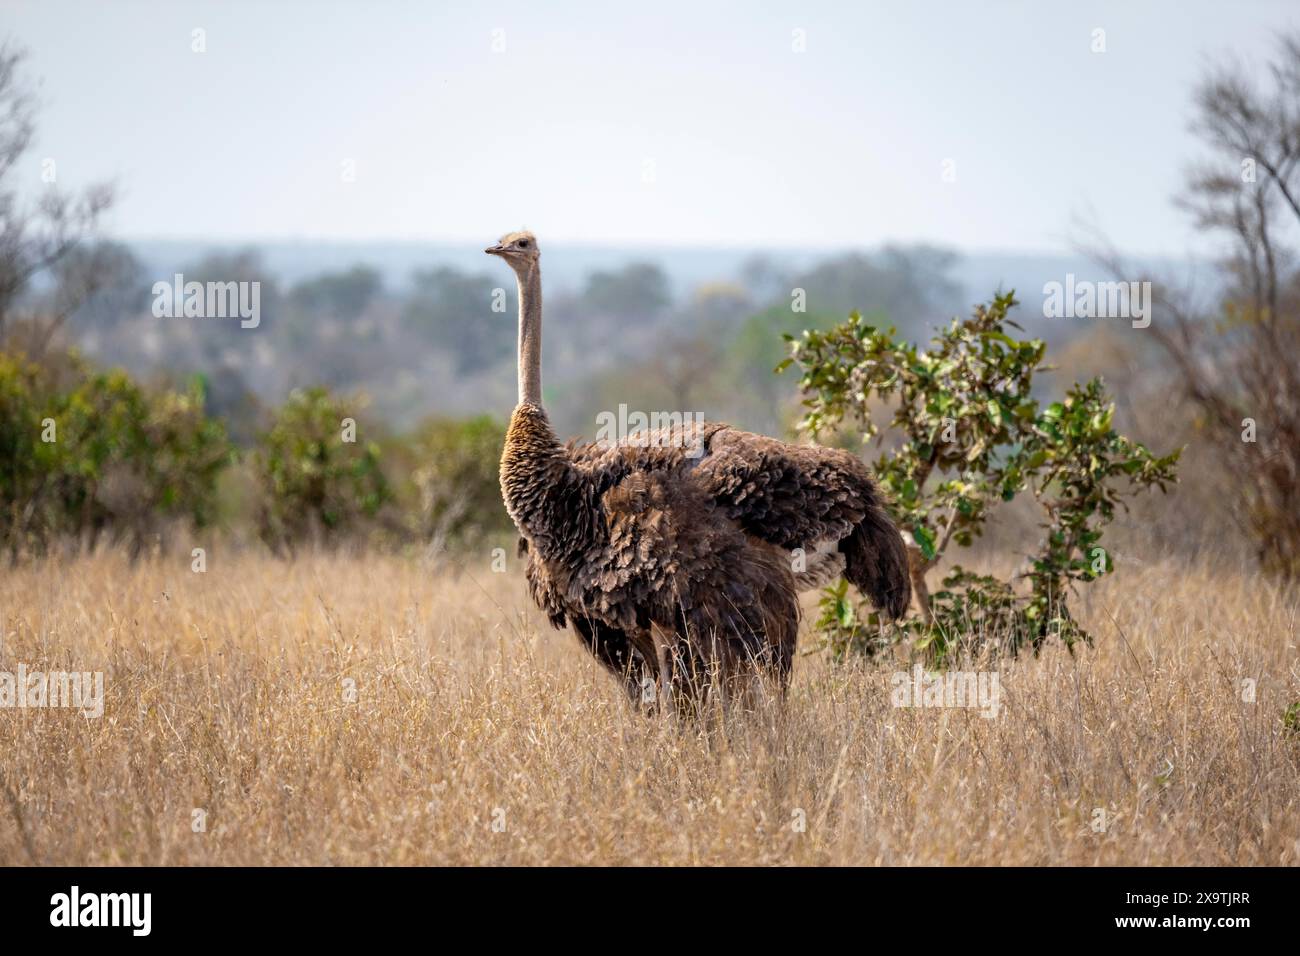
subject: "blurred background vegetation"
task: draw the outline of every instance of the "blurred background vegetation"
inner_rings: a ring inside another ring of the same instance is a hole
[[[51,186],[34,205],[20,201],[13,171],[30,146],[37,117],[19,48],[0,51],[0,542],[10,556],[113,542],[139,552],[220,538],[287,554],[305,546],[363,544],[444,554],[506,541],[511,528],[497,492],[497,460],[514,395],[515,289],[501,270],[430,250],[424,263],[403,272],[393,264],[425,253],[356,249],[356,262],[338,268],[335,248],[196,248],[178,243],[127,244],[102,237],[98,223],[114,197],[108,186],[70,194]],[[1261,88],[1233,70],[1212,71],[1192,96],[1211,166],[1189,174],[1180,199],[1192,212],[1188,229],[1223,235],[1225,256],[1214,264],[1126,262],[1106,248],[1089,249],[1090,260],[972,259],[926,245],[812,254],[752,253],[719,258],[715,276],[702,282],[688,249],[577,268],[565,249],[548,249],[547,320],[545,399],[560,433],[592,436],[597,412],[618,408],[688,411],[789,438],[801,413],[796,382],[771,373],[787,352],[782,335],[833,328],[853,309],[897,328],[900,340],[921,341],[976,301],[1018,285],[1023,306],[1010,316],[1047,345],[1060,377],[1041,376],[1046,391],[1101,375],[1117,401],[1115,426],[1137,441],[1166,449],[1186,445],[1178,493],[1141,502],[1117,522],[1115,560],[1179,552],[1254,564],[1294,577],[1300,568],[1300,273],[1295,268],[1300,120],[1300,43],[1283,37],[1269,86]],[[1152,278],[1158,288],[1152,329],[1135,329],[1124,319],[1045,319],[1039,307],[1040,284],[1069,270],[1083,278]],[[237,321],[154,317],[151,286],[179,271],[187,281],[258,281],[261,291],[261,323],[246,330]],[[987,530],[981,546],[1001,554],[1036,520],[1032,511],[1007,508]],[[1241,156],[1257,158],[1255,181],[1240,177]],[[1191,272],[1199,279],[1195,295],[1179,283]],[[1256,421],[1253,442],[1242,441],[1246,418]]]

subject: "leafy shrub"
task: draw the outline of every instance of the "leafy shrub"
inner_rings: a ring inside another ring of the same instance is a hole
[[[400,487],[409,528],[418,542],[436,552],[448,548],[468,548],[495,534],[506,534],[512,527],[502,502],[498,477],[499,461],[505,437],[504,425],[487,415],[466,420],[428,419],[395,446],[389,460],[401,467],[405,479],[393,482]]]
[[[264,494],[261,535],[276,549],[307,538],[318,538],[325,534],[361,530],[392,497],[389,484],[380,466],[381,456],[378,442],[363,439],[356,418],[358,402],[336,398],[324,387],[296,389],[278,410],[271,428],[260,437],[254,457],[254,469]]]
[[[1112,559],[1098,542],[1126,495],[1172,483],[1178,452],[1160,457],[1117,433],[1112,426],[1114,409],[1099,378],[1070,387],[1063,399],[1043,406],[1031,395],[1035,374],[1045,369],[1043,341],[1014,338],[1007,330],[1020,328],[1006,316],[1016,300],[1006,293],[935,335],[925,349],[865,322],[858,313],[826,332],[808,331],[791,342],[791,356],[777,368],[799,365],[806,413],[800,427],[815,438],[856,423],[864,443],[879,433],[871,413],[872,402],[893,403],[891,429],[903,438],[900,447],[882,453],[874,468],[909,547],[913,587],[920,613],[892,632],[850,600],[843,584],[824,593],[818,625],[834,649],[868,652],[907,633],[936,663],[960,648],[987,641],[1012,652],[1057,636],[1069,646],[1089,637],[1072,619],[1067,600],[1072,589],[1113,571]],[[1028,593],[1009,582],[954,566],[931,593],[926,577],[952,544],[970,546],[983,529],[991,507],[1029,493],[1043,509],[1043,532],[1024,573]]]
[[[13,553],[43,549],[56,535],[77,535],[91,543],[106,529],[123,535],[137,552],[165,518],[184,519],[201,528],[215,517],[217,478],[231,458],[222,423],[204,415],[201,383],[194,382],[186,392],[144,390],[123,371],[94,371],[75,355],[65,356],[58,375],[51,365],[38,365],[17,354],[0,352],[0,537]]]
[[[1288,706],[1283,715],[1283,724],[1284,730],[1291,734],[1300,735],[1300,701],[1295,701]]]

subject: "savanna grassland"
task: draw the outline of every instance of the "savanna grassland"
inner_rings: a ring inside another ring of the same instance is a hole
[[[132,565],[115,553],[15,567],[0,577],[1,668],[104,670],[106,697],[102,719],[52,708],[0,710],[0,864],[1295,864],[1300,861],[1300,737],[1284,727],[1283,712],[1300,694],[1296,599],[1243,572],[1168,564],[1134,566],[1093,586],[1077,610],[1098,640],[1072,657],[1060,647],[1000,665],[1001,712],[994,720],[968,709],[893,708],[890,675],[902,662],[836,666],[821,652],[800,656],[787,707],[734,717],[709,732],[638,714],[570,634],[552,631],[529,604],[519,575],[435,568],[400,558],[313,555],[289,562],[254,556],[211,558],[206,573],[194,573],[187,562],[156,559]]]

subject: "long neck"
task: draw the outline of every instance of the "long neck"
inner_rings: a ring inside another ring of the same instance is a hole
[[[522,533],[528,536],[544,560],[561,559],[579,554],[599,531],[599,514],[590,482],[578,473],[557,439],[541,403],[541,333],[542,311],[540,269],[535,262],[527,272],[517,273],[519,297],[518,363],[518,402],[507,431],[499,475],[506,508]]]
[[[541,407],[541,363],[542,301],[539,263],[534,262],[528,272],[517,276],[519,301],[518,348],[518,403]]]

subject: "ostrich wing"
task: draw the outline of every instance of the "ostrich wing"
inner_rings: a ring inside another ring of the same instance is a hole
[[[787,549],[804,548],[806,560],[831,545],[846,558],[845,576],[890,617],[902,617],[911,598],[906,548],[863,461],[845,450],[813,446],[799,446],[728,428],[714,434],[694,475],[748,533]]]
[[[878,501],[878,495],[864,463],[843,450],[811,446],[796,446],[758,435],[727,428],[712,436],[706,456],[701,461],[695,475],[749,533],[786,549],[801,548],[811,551],[821,542],[844,540]]]
[[[789,551],[800,547],[808,558],[827,549],[844,554],[846,576],[892,618],[903,615],[911,598],[906,549],[864,462],[844,449],[794,445],[718,423],[709,423],[633,434],[617,446],[569,445],[570,456],[603,487],[612,487],[633,471],[676,470],[715,500],[747,534]]]

